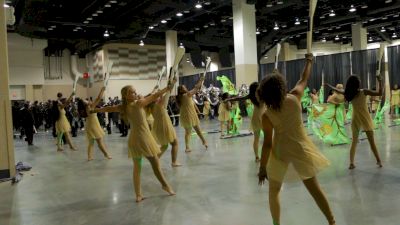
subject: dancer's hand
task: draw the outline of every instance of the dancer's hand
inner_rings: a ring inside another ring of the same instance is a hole
[[[378,81],[381,81],[382,79],[381,75],[377,75],[376,77]]]
[[[259,181],[259,185],[263,185],[266,179],[267,181],[268,179],[268,177],[266,167],[260,166],[259,173],[258,172]]]
[[[312,53],[307,53],[306,55],[305,53],[305,58],[308,60],[312,61],[314,57]]]

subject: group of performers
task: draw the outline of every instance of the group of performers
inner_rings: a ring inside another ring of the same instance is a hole
[[[313,58],[313,54],[307,54],[305,68],[299,80],[294,88],[288,92],[284,78],[276,69],[272,74],[265,77],[260,83],[255,82],[250,85],[249,92],[241,96],[231,96],[226,92],[221,95],[220,103],[218,112],[222,137],[232,130],[232,110],[238,101],[247,101],[251,107],[251,127],[254,135],[253,146],[255,161],[260,163],[259,174],[259,183],[263,184],[267,178],[269,182],[269,201],[272,218],[275,225],[280,224],[280,210],[279,195],[283,182],[297,179],[302,181],[325,216],[330,225],[335,225],[335,220],[327,199],[316,178],[317,173],[329,165],[329,162],[309,137],[303,124],[301,102],[310,77]],[[153,92],[144,97],[138,94],[133,86],[129,85],[121,89],[121,104],[99,108],[95,107],[104,94],[105,87],[101,89],[99,94],[95,101],[78,100],[78,108],[79,114],[86,119],[85,131],[88,142],[87,152],[89,161],[93,159],[93,146],[96,141],[105,158],[112,159],[103,141],[104,133],[96,114],[102,112],[119,112],[123,120],[132,127],[128,139],[129,155],[133,161],[133,182],[137,203],[145,199],[141,189],[140,174],[143,156],[149,161],[156,177],[165,191],[170,195],[176,195],[167,181],[161,168],[159,159],[171,144],[171,165],[176,168],[182,165],[177,161],[178,149],[178,141],[176,133],[166,109],[171,92],[176,82],[176,78],[168,82],[167,87],[160,89],[156,88]],[[360,131],[365,131],[378,167],[383,167],[374,138],[374,125],[367,106],[367,96],[382,96],[382,87],[381,77],[377,76],[378,91],[374,90],[362,89],[360,79],[356,76],[350,76],[344,88],[340,83],[335,86],[325,84],[334,91],[326,102],[338,105],[346,101],[352,104],[352,143],[350,149],[350,158],[349,169],[355,169],[355,154]],[[178,86],[176,99],[180,109],[180,124],[185,130],[185,153],[193,151],[190,144],[193,128],[205,148],[208,149],[208,144],[200,128],[200,123],[192,97],[201,89],[205,77],[201,77],[192,90],[188,90],[184,85]],[[66,136],[66,141],[72,150],[77,150],[70,137],[70,125],[66,118],[64,109],[73,97],[74,93],[65,101],[60,100],[56,102],[59,113],[56,123],[57,137],[57,150],[62,151],[62,136]],[[397,106],[399,100],[398,96],[399,90],[392,90],[392,106]],[[317,91],[312,91],[310,95],[313,104],[317,104],[319,100]],[[262,130],[264,135],[261,157],[259,151],[259,141]],[[158,121],[150,127],[148,119],[151,114]],[[210,110],[210,104],[204,103],[204,110]]]

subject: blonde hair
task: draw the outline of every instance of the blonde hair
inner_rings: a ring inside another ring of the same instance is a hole
[[[131,88],[133,87],[130,85],[126,85],[128,86],[124,86],[121,90],[121,105],[120,116],[122,120],[126,123],[128,123],[127,114],[127,110],[128,102],[126,98],[127,93],[130,87]]]

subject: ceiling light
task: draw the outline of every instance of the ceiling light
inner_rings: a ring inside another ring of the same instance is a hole
[[[185,10],[184,13],[187,14],[191,12],[189,10]]]
[[[392,16],[395,18],[399,17],[399,14],[396,14]]]
[[[93,13],[92,16],[95,17],[99,15],[97,13]]]
[[[77,29],[73,29],[74,33],[75,32],[79,31]]]
[[[372,42],[373,40],[371,35],[368,40],[368,41]]]
[[[391,0],[386,0],[385,3],[391,3],[393,1]]]
[[[149,26],[149,29],[154,29],[154,26]]]
[[[188,62],[189,64],[190,60],[189,57],[188,59],[187,57],[186,62]]]
[[[222,24],[223,23],[227,21],[225,19],[221,19]]]
[[[324,44],[326,42],[326,38],[325,37],[321,40]]]
[[[361,6],[362,9],[364,9],[368,8],[368,5],[365,5]]]
[[[180,12],[179,12],[175,14],[177,15],[176,16],[180,17],[184,15]]]
[[[386,17],[388,16],[385,16],[380,19],[384,20],[389,19]]]
[[[86,20],[90,21],[94,19],[90,17],[86,19]]]
[[[203,7],[202,6],[199,1],[195,6],[195,8],[199,9]]]
[[[107,29],[104,33],[104,37],[109,37],[110,35]]]
[[[330,17],[332,17],[336,15],[334,11],[335,10],[331,10],[329,14]]]
[[[275,30],[279,30],[279,27],[277,23],[275,23],[275,25],[273,29]]]
[[[51,27],[49,27],[48,30],[51,31],[54,29]]]
[[[284,3],[283,0],[278,0],[277,3],[279,5],[283,4]]]
[[[112,0],[109,2],[113,4],[117,3],[117,1],[116,0]]]
[[[2,5],[5,7],[3,8],[7,8],[11,7],[7,4]]]
[[[368,21],[372,22],[375,21],[375,18],[373,18]]]
[[[173,20],[170,18],[166,18],[167,21]]]
[[[351,5],[351,8],[348,10],[351,12],[355,12],[356,11],[356,7],[355,9],[354,5]]]
[[[267,29],[263,29],[262,31],[263,33],[267,32]]]
[[[200,30],[200,28],[196,27],[195,29],[196,31]]]
[[[194,33],[194,30],[191,30],[188,32],[193,33]]]
[[[298,18],[296,18],[296,20],[294,24],[296,25],[300,25],[300,22]]]
[[[273,6],[272,2],[268,2],[266,5],[266,7],[270,8],[271,7]]]
[[[108,4],[103,5],[107,8],[112,7],[110,6],[112,5]]]
[[[263,57],[266,59],[268,59],[268,56],[266,55]]]
[[[75,29],[79,30],[83,28],[80,27],[76,27]]]
[[[95,12],[99,14],[103,13],[103,11],[102,10],[98,10],[98,11]]]
[[[212,3],[208,1],[204,3],[206,5],[210,5]]]
[[[385,28],[383,26],[380,31],[382,32],[386,32]]]
[[[397,34],[395,33],[393,33],[392,38],[397,38]]]
[[[82,23],[87,24],[89,23],[89,21],[85,21]]]
[[[324,19],[325,17],[325,15],[321,15],[320,18],[320,19]]]
[[[208,28],[208,25],[205,25],[202,27],[207,28]]]
[[[260,33],[260,32],[258,28],[257,27],[256,34],[259,35]]]
[[[179,48],[184,48],[183,42],[182,44],[181,42]]]
[[[337,35],[336,34],[335,40],[340,40],[339,36]]]
[[[215,26],[215,23],[213,22],[209,24],[211,25],[209,26]]]
[[[144,46],[144,43],[142,39],[139,44],[139,46]]]
[[[164,24],[168,22],[166,20],[162,20],[162,21],[160,22]]]

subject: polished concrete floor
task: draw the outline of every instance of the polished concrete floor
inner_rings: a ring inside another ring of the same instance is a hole
[[[33,169],[25,174],[21,182],[13,186],[9,183],[0,183],[0,224],[68,225],[89,224],[97,225],[108,224],[163,225],[272,225],[268,204],[268,186],[259,187],[257,183],[257,164],[253,161],[251,146],[253,136],[220,140],[218,134],[206,134],[211,147],[205,152],[196,136],[193,140],[193,153],[185,154],[183,150],[183,129],[177,128],[180,143],[179,160],[185,166],[178,168],[170,168],[170,155],[166,154],[162,159],[162,167],[177,196],[169,197],[162,191],[159,184],[153,175],[149,163],[144,160],[142,174],[142,186],[144,194],[149,198],[139,204],[135,203],[132,181],[132,162],[127,156],[126,138],[121,138],[116,134],[106,136],[106,143],[114,159],[105,160],[96,148],[95,161],[87,162],[84,134],[73,140],[79,147],[79,152],[65,151],[57,154],[54,140],[48,135],[40,134],[35,137],[35,146],[28,147],[23,141],[15,140],[15,161],[24,161],[33,165]],[[323,144],[311,136],[331,162],[331,166],[319,175],[319,180],[329,199],[338,225],[398,225],[400,220],[400,127],[386,127],[376,131],[376,140],[385,168],[377,169],[367,141],[361,141],[357,153],[357,168],[353,171],[347,170],[349,145],[331,147]],[[282,225],[327,225],[323,216],[302,184],[303,183],[286,184],[281,194]],[[214,122],[202,122],[204,131],[214,130],[219,126]],[[247,122],[242,127],[248,127]]]

